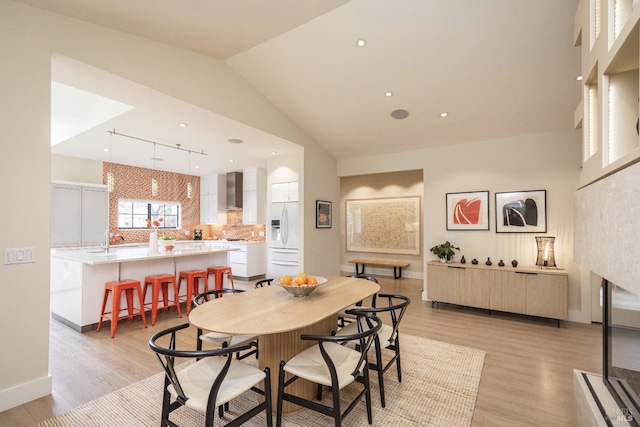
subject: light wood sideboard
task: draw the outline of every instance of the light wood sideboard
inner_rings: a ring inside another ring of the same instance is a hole
[[[566,320],[568,316],[568,276],[566,271],[557,269],[543,269],[527,267],[507,267],[454,263],[442,263],[438,261],[430,261],[427,266],[427,295],[434,305],[439,302],[479,308],[555,319],[559,327],[559,320]]]

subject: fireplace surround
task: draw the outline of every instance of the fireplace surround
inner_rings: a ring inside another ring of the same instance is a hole
[[[625,414],[626,421],[631,425],[638,426],[640,419],[640,359],[640,296],[614,284],[603,278],[602,283],[603,330],[603,372],[602,379],[620,409],[620,413]]]

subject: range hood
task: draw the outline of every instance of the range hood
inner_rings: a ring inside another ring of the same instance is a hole
[[[226,179],[227,209],[242,209],[243,205],[243,172],[231,172],[226,174]]]

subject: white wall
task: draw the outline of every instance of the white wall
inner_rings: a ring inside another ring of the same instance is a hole
[[[424,249],[444,241],[446,236],[454,238],[457,245],[468,260],[476,258],[483,263],[489,256],[495,264],[502,258],[506,263],[516,258],[521,265],[535,265],[536,246],[534,236],[539,233],[495,233],[495,192],[502,192],[547,189],[547,235],[556,237],[556,264],[569,272],[569,320],[584,322],[590,322],[590,303],[589,284],[581,282],[581,269],[573,260],[573,196],[580,180],[580,132],[571,130],[564,132],[523,136],[483,142],[347,160],[338,162],[338,175],[346,176],[422,168],[424,180],[423,209],[423,255],[426,262],[435,258]],[[481,191],[490,191],[490,231],[446,231],[445,194],[450,192]],[[425,291],[428,286],[425,278]]]
[[[55,180],[96,184],[103,184],[103,162],[58,155],[51,155],[51,179]]]
[[[0,86],[3,133],[0,196],[12,208],[3,210],[1,219],[7,226],[0,243],[0,254],[8,247],[35,247],[36,263],[13,266],[0,265],[0,276],[4,282],[0,289],[0,300],[22,303],[6,305],[0,312],[0,340],[7,350],[0,357],[0,411],[49,393],[51,383],[48,373],[49,277],[49,207],[51,172],[50,133],[50,64],[52,52],[59,53],[206,109],[279,136],[302,146],[309,147],[318,160],[312,176],[335,176],[335,162],[307,136],[223,62],[200,55],[19,4],[9,0],[0,0]],[[320,198],[322,186],[306,185],[303,195],[311,200]],[[332,179],[325,183],[333,195],[338,193],[337,181]],[[328,252],[335,247],[321,248],[326,242],[319,242],[313,251]]]
[[[0,299],[2,306],[0,313],[0,341],[4,350],[0,353],[0,412],[24,401],[49,394],[52,382],[48,374],[49,260],[50,136],[50,51],[39,28],[41,24],[38,19],[32,19],[11,2],[1,1],[0,6],[0,57],[2,61],[0,68],[0,126],[3,130],[0,145],[0,192],[4,207],[0,212],[0,223],[4,224],[0,247],[0,253],[4,254],[4,248],[34,247],[36,263],[12,265],[0,264]]]

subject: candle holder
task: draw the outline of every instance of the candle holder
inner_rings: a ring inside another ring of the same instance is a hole
[[[554,245],[555,237],[547,236],[536,236],[537,252],[537,256],[536,265],[542,268],[557,268],[555,261],[554,250]]]

